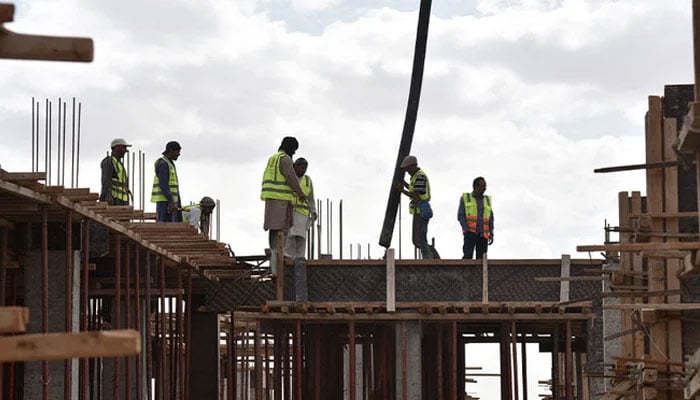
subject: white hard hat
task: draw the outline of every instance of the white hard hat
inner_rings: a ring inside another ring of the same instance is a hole
[[[116,138],[111,142],[111,146],[112,148],[118,145],[123,145],[129,147],[132,145],[130,144],[129,144],[122,138]]]

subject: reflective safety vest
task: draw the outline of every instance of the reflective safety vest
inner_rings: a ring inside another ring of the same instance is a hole
[[[304,194],[307,196],[307,200],[301,201],[299,199],[296,195],[294,198],[294,210],[299,213],[308,217],[310,214],[310,210],[308,202],[308,197],[311,192],[313,188],[311,179],[308,175],[304,175],[300,180],[300,185]]]
[[[179,202],[179,190],[178,179],[175,167],[170,159],[165,156],[161,156],[154,164],[154,169],[162,159],[168,165],[169,171],[168,186],[173,198],[172,202]],[[152,192],[151,202],[168,202],[169,200],[162,191],[159,184],[159,180],[157,174],[154,177]]]
[[[261,200],[273,199],[294,201],[295,197],[295,194],[282,173],[280,169],[280,162],[283,157],[289,157],[284,151],[279,151],[269,158],[262,180]]]
[[[424,194],[419,194],[419,200],[411,200],[409,207],[409,212],[411,215],[420,213],[419,202],[427,202],[431,200],[430,186],[428,178],[424,171],[422,169],[418,169],[418,170],[411,178],[408,188],[408,192],[413,192],[415,183],[420,174],[425,177],[425,190],[426,190]]]
[[[112,198],[126,202],[130,201],[129,200],[128,193],[128,182],[126,173],[123,165],[120,160],[113,156],[110,156],[113,167],[115,173],[111,179],[111,192],[110,194]]]
[[[467,227],[469,232],[477,233],[477,229],[478,209],[476,200],[471,193],[463,193],[463,202],[465,210],[465,214]],[[489,239],[490,237],[490,220],[492,212],[491,203],[491,197],[487,195],[483,197],[483,208],[482,225],[481,229],[484,238]]]

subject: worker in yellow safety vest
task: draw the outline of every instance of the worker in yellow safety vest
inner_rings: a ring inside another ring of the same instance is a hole
[[[409,213],[413,216],[412,227],[412,241],[415,247],[419,249],[423,259],[437,258],[427,241],[427,230],[429,221],[433,214],[432,209],[429,202],[431,198],[430,184],[426,173],[418,167],[416,157],[412,155],[408,155],[402,161],[400,168],[409,173],[411,177],[409,183],[403,182],[397,182],[394,187],[410,198],[409,209]]]
[[[293,224],[289,231],[285,246],[285,254],[293,259],[305,256],[307,233],[311,224],[315,221],[317,217],[314,194],[313,184],[311,179],[306,173],[308,166],[308,161],[304,158],[297,158],[294,162],[293,166],[303,192],[306,196],[306,200],[301,200],[295,196],[294,203]]]
[[[486,188],[486,180],[482,177],[478,177],[473,180],[473,191],[470,193],[463,193],[460,199],[458,210],[458,219],[462,228],[464,238],[463,249],[463,259],[472,259],[475,248],[476,250],[476,259],[482,259],[484,254],[488,252],[488,246],[492,244],[494,240],[494,217],[492,207],[492,201],[490,196],[484,195]]]
[[[300,145],[295,137],[285,137],[276,153],[269,158],[262,177],[261,200],[265,201],[264,230],[269,231],[270,261],[270,269],[273,276],[277,274],[277,263],[278,233],[282,232],[282,242],[278,244],[284,249],[286,232],[293,226],[293,204],[295,197],[304,202],[306,197],[299,183],[299,179],[294,171],[292,157]]]
[[[174,162],[179,158],[181,150],[180,144],[175,141],[171,141],[166,144],[166,148],[161,157],[156,160],[154,164],[155,173],[153,182],[151,202],[156,203],[157,222],[182,222],[181,205],[181,194],[179,190],[179,183]]]
[[[99,200],[106,202],[110,205],[129,205],[129,196],[130,194],[128,177],[122,161],[125,154],[131,145],[121,138],[116,138],[111,143],[111,154],[104,158],[101,162],[101,190]]]

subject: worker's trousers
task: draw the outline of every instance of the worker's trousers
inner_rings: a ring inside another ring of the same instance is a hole
[[[300,257],[304,257],[306,248],[306,236],[290,235],[286,238],[285,249],[285,256],[288,256],[294,260]]]
[[[483,254],[487,253],[488,247],[488,240],[482,236],[473,233],[473,232],[468,231],[464,233],[463,255],[463,259],[472,259],[475,248],[476,250],[476,259],[483,259]]]
[[[412,238],[413,244],[420,250],[422,259],[429,259],[433,258],[433,256],[427,241],[427,230],[429,219],[424,218],[417,214],[413,214],[412,234]]]

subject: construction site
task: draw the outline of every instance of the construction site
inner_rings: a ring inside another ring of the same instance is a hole
[[[51,171],[42,170],[44,157],[64,157],[58,168],[66,168],[66,102],[63,107],[63,136],[58,146],[39,154],[40,131],[39,102],[32,101],[32,138],[31,171],[0,171],[0,338],[0,400],[56,399],[367,400],[470,400],[476,384],[492,385],[503,400],[532,399],[532,386],[537,385],[538,398],[555,400],[700,399],[700,238],[699,234],[700,84],[667,84],[660,93],[650,93],[645,118],[645,164],[599,168],[595,173],[643,170],[647,176],[645,192],[618,188],[619,220],[606,223],[598,243],[580,243],[577,254],[554,259],[405,259],[390,244],[400,193],[387,206],[388,235],[379,239],[387,252],[378,259],[350,259],[321,254],[320,231],[310,236],[306,260],[287,260],[278,241],[276,278],[260,272],[270,267],[270,254],[241,255],[218,238],[218,208],[203,215],[200,225],[158,222],[143,200],[129,205],[112,205],[100,200],[96,189],[51,180]],[[91,39],[22,35],[0,29],[0,59],[90,62],[94,54]],[[700,83],[700,0],[693,0],[695,82]],[[499,371],[486,371],[473,355],[477,346],[499,361]],[[13,22],[14,5],[0,3],[0,25]],[[528,367],[528,359],[543,355],[549,363],[536,371]],[[139,155],[130,175],[151,175]],[[396,167],[410,151],[410,139],[401,141]],[[422,1],[421,18],[430,10],[430,1]],[[421,26],[420,18],[415,51],[420,53]]]

